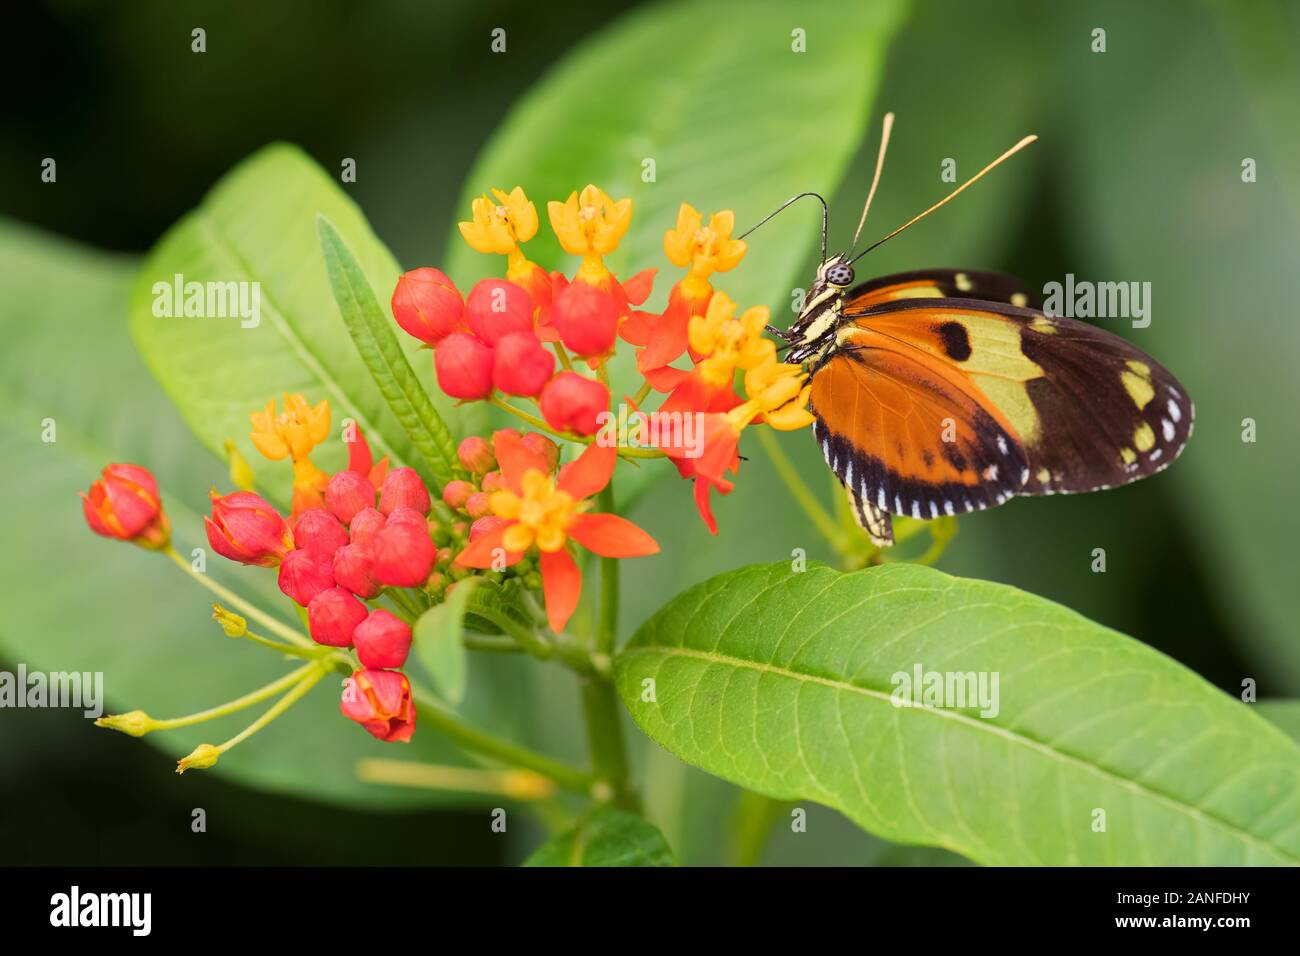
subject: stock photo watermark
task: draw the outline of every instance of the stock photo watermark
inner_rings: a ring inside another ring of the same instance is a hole
[[[82,709],[84,718],[93,719],[103,715],[103,672],[54,672],[28,671],[26,664],[18,664],[16,672],[0,671],[0,708],[16,709],[29,708],[57,708]]]
[[[152,313],[157,318],[212,318],[239,319],[241,328],[256,328],[260,323],[261,290],[259,281],[206,281],[186,280],[183,274],[175,273],[170,281],[160,279],[151,286],[153,296]]]
[[[953,710],[976,709],[982,718],[994,718],[1000,713],[1000,674],[996,671],[951,671],[925,670],[922,664],[916,663],[911,671],[897,671],[891,677],[891,701],[895,707],[922,707]]]

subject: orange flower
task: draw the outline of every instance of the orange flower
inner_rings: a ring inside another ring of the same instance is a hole
[[[284,411],[277,416],[274,399],[270,400],[262,411],[249,414],[253,428],[250,437],[255,447],[268,459],[279,460],[290,456],[294,469],[292,516],[323,503],[323,493],[328,477],[310,461],[310,453],[328,434],[330,419],[329,400],[323,400],[311,407],[302,395],[285,393],[284,398]]]
[[[545,455],[529,449],[517,432],[503,430],[494,434],[494,449],[506,487],[490,494],[489,507],[501,523],[474,540],[455,559],[463,567],[490,568],[502,554],[506,565],[517,563],[531,548],[537,548],[548,622],[554,631],[561,631],[576,608],[581,592],[581,571],[568,550],[570,540],[597,554],[617,558],[646,556],[660,550],[652,538],[631,522],[613,514],[589,513],[589,499],[608,485],[618,458],[615,446],[589,445],[578,459],[562,468],[555,477]]]
[[[472,221],[459,222],[460,232],[470,247],[482,253],[506,255],[508,263],[506,279],[524,289],[533,301],[536,310],[534,318],[544,324],[551,302],[551,278],[547,272],[524,255],[518,246],[534,238],[538,228],[538,214],[534,203],[529,200],[521,187],[517,186],[509,193],[495,187],[491,191],[496,203],[486,194],[472,201]]]
[[[616,201],[596,186],[589,184],[580,193],[572,192],[565,202],[548,202],[548,211],[553,230],[565,252],[584,258],[574,280],[600,286],[608,291],[611,275],[604,265],[602,257],[613,252],[630,224],[632,213],[632,199],[626,198]]]

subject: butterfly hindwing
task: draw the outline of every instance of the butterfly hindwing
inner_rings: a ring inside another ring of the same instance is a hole
[[[1193,409],[1184,389],[1168,371],[1121,337],[1087,324],[1004,303],[951,298],[890,301],[862,311],[841,329],[838,349],[813,378],[813,407],[819,418],[819,442],[833,450],[848,442],[869,458],[890,458],[889,405],[905,394],[914,406],[946,407],[958,423],[957,436],[943,442],[964,459],[997,464],[1002,442],[1017,452],[1009,458],[1022,464],[1008,493],[1043,494],[1089,491],[1127,483],[1165,468],[1180,453],[1190,435]],[[915,454],[898,458],[881,479],[884,488],[907,487],[920,497],[954,493],[953,475],[939,476],[924,468],[928,458]],[[859,401],[869,406],[844,416],[854,367],[872,370]],[[1008,494],[1007,476],[1000,467],[991,498],[984,496],[986,504],[1002,503]],[[934,452],[934,436],[912,434],[903,448]],[[874,429],[867,424],[875,405],[881,406]],[[957,481],[967,483],[974,476],[962,469]],[[899,502],[886,500],[896,514]],[[903,495],[904,513],[912,513]]]

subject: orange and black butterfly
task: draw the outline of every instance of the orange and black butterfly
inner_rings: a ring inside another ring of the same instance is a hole
[[[1193,405],[1174,375],[1126,340],[1083,322],[1044,314],[1033,292],[1015,278],[976,270],[921,270],[856,283],[852,262],[939,207],[1036,137],[1027,137],[947,197],[860,254],[826,255],[825,200],[821,261],[798,318],[787,331],[771,330],[787,342],[787,362],[803,363],[812,373],[810,408],[815,417],[814,434],[830,467],[845,487],[858,522],[879,546],[893,544],[891,514],[930,519],[1001,505],[1014,496],[1085,492],[1123,485],[1163,470],[1180,454],[1192,431]],[[893,115],[888,115],[867,209],[878,182]]]

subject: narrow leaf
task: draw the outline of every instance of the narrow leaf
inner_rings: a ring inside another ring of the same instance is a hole
[[[332,224],[323,216],[318,216],[317,227],[335,300],[354,344],[391,409],[426,462],[435,481],[441,486],[453,478],[456,470],[456,444],[448,428],[436,411],[402,351],[392,327],[379,305],[362,269]]]

